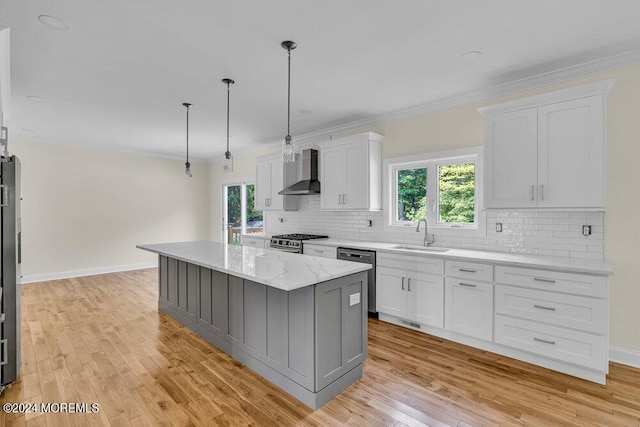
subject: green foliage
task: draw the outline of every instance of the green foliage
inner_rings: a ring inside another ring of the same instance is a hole
[[[263,215],[261,211],[256,211],[254,203],[255,195],[255,184],[246,185],[246,194],[247,200],[246,198],[247,212],[247,222],[261,220],[263,219]]]
[[[459,164],[443,165],[439,167],[439,194],[440,198],[439,203],[440,222],[451,223],[473,223],[475,210],[474,202],[475,196],[475,166],[472,162]]]
[[[240,223],[241,219],[241,185],[235,185],[233,186],[227,186],[227,208],[228,222],[230,225],[234,225]]]
[[[461,163],[439,166],[438,182],[439,188],[439,222],[446,223],[473,223],[475,219],[475,163]],[[397,220],[414,222],[425,217],[426,213],[427,168],[422,168],[397,170],[397,189],[398,197]]]
[[[398,170],[397,175],[398,208],[397,215],[397,219],[401,221],[416,221],[425,216],[426,210],[426,195],[427,173],[426,168],[410,169]]]

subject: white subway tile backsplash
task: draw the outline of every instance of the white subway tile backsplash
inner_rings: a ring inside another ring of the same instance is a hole
[[[429,228],[435,235],[436,246],[503,252],[521,253],[589,259],[603,259],[604,212],[592,212],[517,210],[487,210],[486,215],[486,236],[463,237],[439,234],[437,229]],[[398,242],[421,245],[424,237],[422,233],[414,233],[412,227],[396,230],[389,230],[383,226],[385,218],[383,212],[335,211],[320,211],[320,196],[301,196],[299,202],[299,210],[294,212],[270,211],[265,212],[265,230],[268,234],[299,233],[325,234],[331,237],[352,240],[390,242]],[[586,237],[582,235],[582,225],[592,225],[592,234]],[[503,232],[498,233],[494,230],[496,221],[503,223]],[[284,222],[280,223],[278,218],[284,218]],[[372,221],[371,228],[368,221]]]

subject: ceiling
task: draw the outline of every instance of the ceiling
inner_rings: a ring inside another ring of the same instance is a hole
[[[449,0],[349,0],[223,0],[108,0],[0,0],[0,23],[11,27],[12,108],[9,123],[13,140],[31,140],[45,143],[83,145],[173,156],[184,156],[186,119],[183,101],[192,103],[190,119],[190,153],[193,158],[212,159],[223,156],[226,140],[226,86],[220,80],[228,77],[237,81],[231,88],[231,152],[236,152],[275,142],[286,134],[287,53],[279,44],[286,39],[299,43],[292,55],[291,131],[294,136],[387,114],[640,48],[640,3],[636,0]],[[70,25],[71,29],[63,32],[39,23],[39,14],[58,17]],[[470,51],[482,51],[481,58],[466,62],[460,55]]]

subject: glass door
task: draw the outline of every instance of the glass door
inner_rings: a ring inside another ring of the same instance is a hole
[[[228,184],[223,187],[223,240],[228,244],[241,245],[241,234],[262,232],[264,230],[263,223],[263,215],[261,211],[256,211],[254,203],[255,184],[237,183],[239,184]]]

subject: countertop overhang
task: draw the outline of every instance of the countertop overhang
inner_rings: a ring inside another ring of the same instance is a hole
[[[339,260],[323,258],[244,246],[230,245],[212,241],[188,241],[183,242],[137,245],[137,248],[155,253],[246,279],[286,291],[290,291],[318,283],[371,269],[370,265]]]

